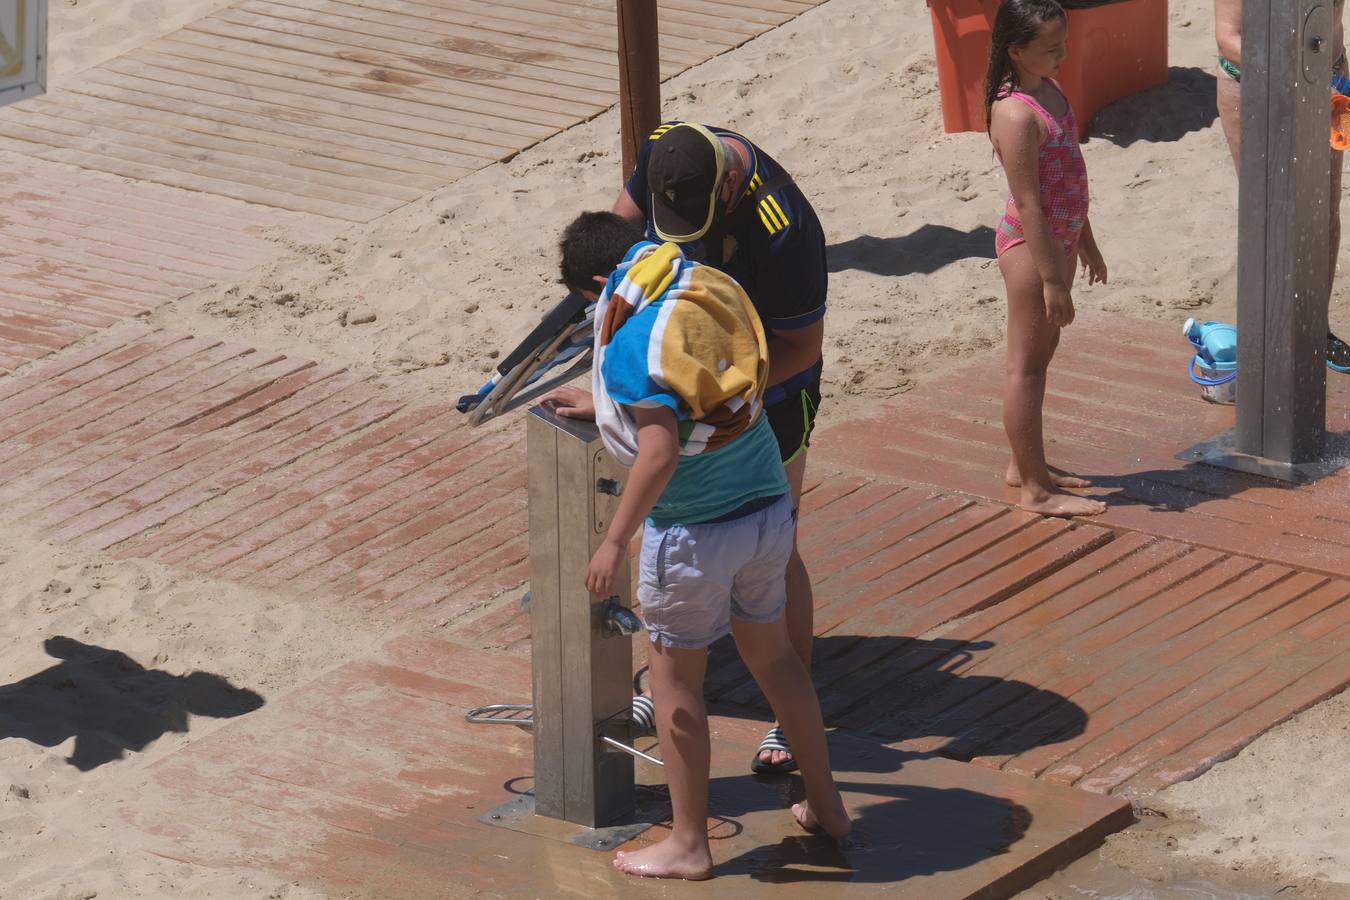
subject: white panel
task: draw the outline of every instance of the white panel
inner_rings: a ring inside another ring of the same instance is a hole
[[[0,105],[43,93],[45,89],[46,75],[47,0],[0,0]]]

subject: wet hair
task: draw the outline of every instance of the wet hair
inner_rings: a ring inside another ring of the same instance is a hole
[[[1006,0],[999,7],[993,24],[991,49],[985,82],[985,99],[986,129],[990,130],[992,122],[992,106],[1004,89],[1016,89],[1018,85],[1016,71],[1009,53],[1010,49],[1025,47],[1037,38],[1043,25],[1054,20],[1066,20],[1066,13],[1056,0]]]
[[[631,247],[643,238],[643,232],[637,225],[611,212],[588,212],[580,215],[564,229],[560,244],[562,282],[572,291],[597,291],[598,286],[594,281],[595,276],[606,278],[618,267]]]

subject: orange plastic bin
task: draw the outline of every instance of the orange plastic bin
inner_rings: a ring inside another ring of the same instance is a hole
[[[1068,10],[1068,54],[1058,77],[1080,123],[1081,136],[1085,136],[1093,117],[1102,108],[1134,92],[1166,84],[1168,71],[1167,0],[1120,0],[1098,7]],[[1000,0],[928,0],[933,27],[945,132],[985,131],[983,83],[987,67],[993,20]]]

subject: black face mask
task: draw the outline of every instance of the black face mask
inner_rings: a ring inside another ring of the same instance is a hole
[[[716,266],[725,263],[722,252],[730,201],[719,197],[715,199],[713,220],[708,230],[701,239],[681,244],[681,250],[687,258],[702,263]]]

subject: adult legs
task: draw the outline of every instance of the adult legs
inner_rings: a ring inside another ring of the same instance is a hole
[[[809,574],[802,559],[794,536],[793,552],[786,571],[787,603],[785,616],[787,629],[791,644],[809,675],[811,670],[814,624],[814,598]],[[794,508],[800,509],[807,452],[804,448],[785,468]],[[794,757],[791,752],[779,750],[765,750],[758,755],[761,762],[779,765]]]
[[[1240,103],[1241,91],[1240,84],[1225,73],[1220,72],[1217,76],[1216,97],[1218,113],[1235,167],[1240,166]]]
[[[846,836],[852,825],[832,776],[822,717],[817,697],[808,672],[788,638],[785,617],[763,624],[733,619],[732,629],[739,653],[770,703],[788,737],[798,762],[806,791],[806,802],[793,807],[799,823],[811,830],[819,828],[836,838]]]

